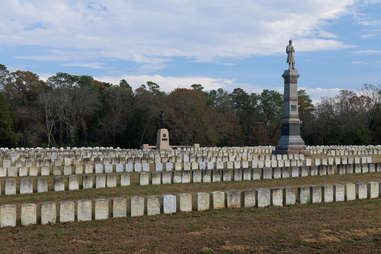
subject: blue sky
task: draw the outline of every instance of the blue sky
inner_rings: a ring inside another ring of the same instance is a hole
[[[263,89],[273,89],[281,91],[283,86],[281,74],[287,67],[285,49],[289,39],[293,39],[296,52],[296,67],[300,74],[299,87],[305,89],[316,102],[321,96],[335,96],[340,89],[358,90],[365,83],[381,85],[381,0],[339,0],[290,0],[286,1],[272,0],[207,0],[164,0],[158,1],[138,0],[134,1],[122,0],[2,0],[0,12],[0,62],[13,71],[19,69],[32,71],[45,78],[58,72],[67,72],[73,74],[90,75],[99,80],[115,83],[124,78],[135,88],[148,80],[157,82],[165,92],[178,87],[187,87],[195,83],[201,83],[208,90],[220,87],[230,91],[239,86],[250,92],[259,92]]]

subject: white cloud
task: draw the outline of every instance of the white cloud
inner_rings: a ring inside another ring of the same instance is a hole
[[[61,64],[61,66],[68,67],[79,67],[83,68],[100,69],[108,69],[109,67],[104,66],[104,63],[96,62],[91,62],[89,63],[67,63]]]
[[[351,63],[354,65],[360,65],[369,64],[367,62],[363,61],[352,61]]]
[[[99,77],[95,77],[97,80],[114,84],[118,84],[120,80],[124,79],[135,89],[146,83],[147,81],[151,81],[157,83],[160,87],[160,89],[166,92],[170,92],[177,88],[189,88],[193,84],[202,84],[205,90],[211,90],[221,88],[226,89],[236,82],[233,80],[221,79],[209,77],[175,77],[171,76],[151,75],[123,75],[117,77],[107,76]]]
[[[237,80],[221,79],[210,77],[179,77],[155,75],[125,75],[116,77],[109,76],[99,77],[95,77],[97,80],[114,84],[118,84],[121,79],[124,79],[135,89],[146,83],[147,81],[151,81],[157,83],[162,91],[169,92],[177,88],[191,88],[191,84],[202,84],[206,91],[221,88],[230,92],[237,88],[241,88],[250,93],[260,93],[265,89],[275,90],[283,94],[283,87],[274,85],[270,86],[260,86],[252,84],[235,82]],[[307,93],[311,98],[314,104],[320,101],[322,97],[333,97],[339,94],[341,88],[308,88],[300,87],[300,89],[306,90]]]
[[[66,54],[52,51],[38,56],[23,57],[30,59],[48,61],[80,61],[101,58],[114,58],[144,63],[162,63],[172,57],[187,57],[201,61],[212,61],[219,57],[247,57],[253,55],[266,55],[282,53],[289,38],[294,39],[298,51],[326,50],[341,49],[350,46],[337,39],[335,35],[323,29],[325,24],[351,12],[351,7],[355,5],[356,0],[312,0],[306,1],[290,0],[286,2],[278,0],[258,1],[239,0],[235,1],[227,0],[192,1],[164,0],[160,1],[146,0],[136,1],[114,0],[85,1],[67,0],[45,0],[25,1],[3,0],[0,12],[0,43],[11,45],[34,45],[59,49]]]
[[[367,38],[371,38],[376,36],[376,34],[372,33],[366,33],[368,34],[364,34],[360,35],[360,37],[366,39]]]
[[[355,51],[355,53],[365,55],[381,55],[381,50],[374,50],[370,49],[372,50],[361,50]]]

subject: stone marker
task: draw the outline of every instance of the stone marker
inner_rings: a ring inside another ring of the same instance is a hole
[[[297,194],[297,188],[295,187],[285,187],[284,190],[285,204],[286,206],[291,205],[295,205],[296,203],[297,197],[296,192]]]
[[[44,192],[48,192],[48,178],[46,177],[38,177],[37,180],[37,192],[40,193]]]
[[[213,171],[209,170],[204,170],[203,173],[203,177],[202,175],[203,181],[203,183],[210,183],[211,181],[211,172]]]
[[[300,167],[294,166],[292,167],[291,168],[291,177],[299,177],[300,176],[299,171],[300,171],[299,168]]]
[[[83,165],[76,165],[75,168],[75,174],[80,175],[82,175],[84,171],[83,169]]]
[[[372,173],[376,172],[375,165],[374,163],[370,163],[372,164],[368,164],[369,168],[369,172]]]
[[[144,162],[142,164],[142,171],[147,172],[151,171],[150,170],[149,164]]]
[[[211,197],[212,207],[214,209],[218,209],[225,208],[225,193],[221,191],[215,191],[211,193]]]
[[[105,163],[104,165],[104,169],[105,173],[112,173],[113,171],[113,165],[109,163]]]
[[[9,169],[8,167],[8,177],[17,177],[18,175],[18,168],[14,167],[10,167]]]
[[[73,222],[75,217],[75,206],[73,201],[60,201],[59,204],[59,213],[60,223],[71,222]]]
[[[38,223],[37,222],[37,213],[36,204],[32,203],[25,203],[21,204],[21,225],[25,226]]]
[[[20,194],[29,194],[33,193],[33,178],[27,177],[20,179]]]
[[[243,193],[243,204],[245,208],[248,208],[255,207],[256,203],[256,192],[253,190],[244,190]]]
[[[56,192],[61,191],[65,191],[65,180],[64,176],[54,176],[53,180],[54,186],[54,191]]]
[[[64,166],[64,175],[71,175],[72,173],[72,166]]]
[[[171,184],[172,182],[172,172],[162,172],[162,184]]]
[[[299,200],[300,204],[306,204],[311,202],[311,194],[310,187],[304,186],[298,188],[299,196]]]
[[[189,171],[183,171],[182,174],[181,183],[186,184],[191,182],[191,172]]]
[[[176,171],[174,172],[173,173],[173,183],[176,184],[180,184],[182,181],[182,171]]]
[[[212,170],[212,182],[221,182],[221,170],[217,169],[218,170]]]
[[[273,177],[274,179],[278,179],[282,177],[282,175],[281,168],[279,167],[277,167],[273,169]]]
[[[271,200],[271,193],[270,189],[260,188],[256,190],[257,194],[257,198],[258,207],[266,207],[270,206]]]
[[[324,176],[322,175],[327,175],[327,166],[323,165],[321,166],[318,167],[319,173],[319,175]]]
[[[352,183],[347,183],[346,185],[345,183],[346,199],[347,201],[351,201],[356,199],[356,185]]]
[[[241,192],[236,190],[228,190],[230,191],[226,191],[226,200],[227,208],[241,208]]]
[[[139,184],[142,185],[149,185],[150,181],[150,174],[146,172],[143,172],[139,173]]]
[[[70,175],[69,178],[69,190],[79,190],[79,185],[78,176],[76,175]]]
[[[305,166],[301,166],[300,169],[301,177],[305,177],[309,175],[309,169],[308,171],[309,168]]]
[[[233,170],[234,174],[234,181],[242,181],[242,169],[235,169]]]
[[[362,173],[368,173],[369,171],[369,169],[368,164],[363,164],[361,165],[362,171]]]
[[[5,179],[5,195],[15,195],[16,193],[16,179],[12,178],[13,179]]]
[[[56,223],[57,212],[56,209],[56,203],[54,202],[45,202],[41,203],[41,224],[43,225],[51,223]]]
[[[134,164],[134,171],[137,172],[141,172],[142,170],[142,164],[137,162]]]
[[[311,176],[317,176],[318,174],[318,167],[316,166],[311,166],[310,171]]]
[[[168,171],[172,171],[173,169],[173,163],[169,162],[166,162],[165,167],[167,172]]]
[[[150,216],[156,215],[160,214],[160,198],[157,196],[147,196],[146,199],[147,205],[146,203],[147,211],[147,215]]]
[[[84,175],[82,181],[83,179],[83,189],[88,189],[93,188],[93,175]]]
[[[354,172],[353,164],[350,164],[346,165],[346,174],[353,174]]]
[[[167,194],[162,196],[163,204],[163,213],[165,214],[169,214],[176,213],[177,204],[176,203],[176,197],[175,195]]]
[[[230,182],[232,179],[232,170],[230,169],[226,169],[222,170],[222,176],[223,182]]]
[[[193,179],[192,178],[193,183],[201,183],[202,181],[202,171],[200,170],[194,170],[196,171],[192,171],[192,175]]]
[[[115,174],[107,174],[107,187],[110,188],[117,187],[117,178]]]
[[[210,208],[210,198],[209,193],[203,192],[197,192],[196,195],[196,207],[197,211],[202,211],[209,210]]]
[[[92,219],[92,201],[90,200],[77,200],[77,220],[80,221],[91,221]]]
[[[367,188],[367,184],[365,183],[356,183],[356,187],[358,199],[365,199],[369,196],[367,196],[368,193]]]
[[[370,199],[378,198],[379,196],[379,182],[369,182],[368,185],[368,195]]]
[[[161,172],[152,172],[151,175],[151,180],[153,185],[160,185],[161,183]]]
[[[334,184],[335,201],[338,202],[345,201],[345,186],[342,184]]]
[[[254,168],[253,171],[253,180],[260,180],[262,177],[262,168]]]
[[[131,195],[129,204],[130,206],[130,213],[131,217],[139,216],[143,216],[144,214],[144,197],[138,196],[132,196]]]
[[[0,227],[15,227],[16,225],[17,213],[15,204],[5,204],[0,206]]]
[[[311,187],[312,195],[312,203],[321,203],[322,201],[322,187],[320,186],[313,186]]]
[[[191,212],[192,210],[192,194],[188,193],[181,193],[177,195],[178,201],[178,210],[181,212]]]
[[[101,163],[95,163],[95,173],[100,174],[102,174],[104,171],[103,164]]]
[[[361,168],[361,164],[355,164],[354,167],[354,173],[359,174],[362,172]]]
[[[333,185],[329,184],[324,184],[323,187],[323,199],[325,203],[333,202],[334,201],[333,196],[334,198],[333,192],[334,194]]]
[[[28,168],[26,167],[20,167],[19,170],[19,176],[28,176]]]
[[[95,186],[97,189],[100,188],[105,188],[106,186],[106,176],[103,174],[98,174],[96,175],[95,176]]]
[[[271,204],[274,206],[283,206],[283,190],[279,188],[274,188],[272,189],[271,190]]]
[[[290,168],[289,167],[285,167],[283,168],[282,169],[282,178],[289,178],[290,176]]]
[[[107,199],[102,198],[98,198],[94,200],[95,214],[95,220],[101,220],[108,219],[109,217],[109,200]]]
[[[122,163],[116,163],[115,167],[115,171],[119,173],[124,172],[124,164]]]
[[[130,184],[130,174],[128,173],[124,172],[120,174],[120,186],[129,186]]]
[[[112,198],[112,214],[113,218],[117,218],[126,217],[127,215],[127,202],[126,198],[118,197],[114,197],[116,198]]]
[[[248,181],[252,180],[252,169],[250,169],[246,168],[248,169],[243,169],[243,179],[244,181]]]

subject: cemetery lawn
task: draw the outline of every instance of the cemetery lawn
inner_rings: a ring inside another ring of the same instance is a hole
[[[103,197],[119,197],[137,195],[159,195],[166,194],[189,193],[201,192],[224,191],[233,189],[238,190],[292,186],[315,185],[362,182],[381,181],[381,173],[369,173],[365,174],[333,175],[303,177],[279,179],[273,179],[257,181],[228,182],[210,183],[171,184],[165,185],[150,185],[142,186],[135,184],[130,185],[132,186],[109,188],[95,189],[90,189],[74,191],[57,192],[51,191],[43,193],[39,193],[18,195],[0,195],[0,204],[36,202],[68,200],[91,199]]]
[[[317,204],[301,205],[281,208],[273,207],[267,208],[231,209],[214,210],[203,212],[180,213],[173,215],[146,216],[140,217],[76,223],[49,225],[35,225],[26,227],[6,228],[0,229],[0,247],[1,253],[204,253],[290,253],[381,253],[381,199],[375,199],[325,204]]]

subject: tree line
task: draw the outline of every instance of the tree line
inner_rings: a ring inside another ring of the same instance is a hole
[[[275,144],[280,136],[283,105],[282,95],[278,91],[264,89],[260,94],[246,92],[239,87],[230,92],[222,89],[204,91],[202,84],[194,84],[187,88],[179,88],[167,93],[161,91],[159,85],[149,80],[134,91],[125,79],[118,84],[97,81],[91,76],[71,75],[67,73],[58,73],[50,77],[45,81],[41,80],[37,74],[27,71],[10,72],[5,65],[0,65],[0,147],[97,146],[108,146],[128,148],[137,148],[146,143],[154,145],[161,111],[165,112],[165,123],[170,132],[171,145],[189,145],[197,142],[203,146],[234,146]],[[302,123],[301,127],[302,137],[308,145],[353,144],[357,145],[374,144],[381,144],[381,97],[380,86],[364,85],[360,92],[356,93],[344,89],[334,98],[324,98],[317,105],[313,105],[310,96],[303,90],[299,90],[299,112]]]

